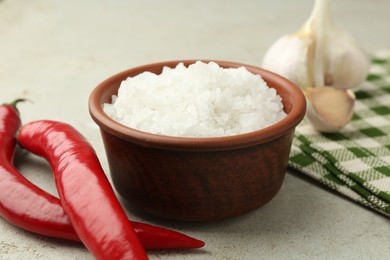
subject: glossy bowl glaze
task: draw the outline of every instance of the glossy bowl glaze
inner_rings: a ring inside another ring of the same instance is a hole
[[[256,209],[270,201],[281,188],[286,171],[294,130],[305,115],[306,104],[304,95],[299,88],[286,79],[257,67],[232,62],[216,61],[221,67],[232,68],[244,66],[253,73],[261,75],[270,87],[275,88],[281,97],[287,117],[274,125],[257,131],[233,136],[206,138],[194,138],[163,136],[132,129],[115,121],[105,114],[101,104],[111,102],[112,95],[116,94],[122,80],[146,71],[159,74],[164,66],[174,67],[181,61],[187,66],[196,60],[185,60],[158,63],[133,68],[110,77],[95,88],[90,96],[89,109],[91,116],[100,128],[114,186],[118,192],[132,208],[154,216],[183,221],[214,221],[240,215]]]

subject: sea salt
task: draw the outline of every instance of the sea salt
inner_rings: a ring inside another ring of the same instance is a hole
[[[276,123],[286,117],[280,97],[273,88],[268,87],[264,80],[258,75],[253,74],[243,67],[237,68],[223,68],[214,62],[206,63],[199,61],[187,67],[180,63],[174,68],[165,67],[159,76],[150,72],[145,72],[136,76],[128,78],[121,83],[117,96],[112,96],[112,103],[104,103],[103,108],[105,113],[118,122],[132,128],[146,132],[170,136],[191,137],[211,137],[235,135],[250,132],[261,129]]]

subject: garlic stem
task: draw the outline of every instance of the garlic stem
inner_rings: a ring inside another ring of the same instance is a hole
[[[311,23],[314,21],[321,21],[322,26],[325,23],[331,23],[332,21],[331,12],[331,8],[330,1],[328,0],[315,0],[315,4],[312,11],[310,16],[308,20],[307,19],[307,23]],[[317,26],[321,26],[319,25],[314,25]]]
[[[314,60],[313,68],[314,74],[313,78],[314,82],[314,87],[321,87],[325,86],[324,79],[324,68],[326,41],[326,34],[323,32],[329,30],[327,22],[330,14],[326,11],[329,9],[329,2],[326,0],[316,0],[314,11],[313,22],[316,23],[316,30],[313,32],[316,34],[315,38],[317,39],[315,47]]]
[[[328,32],[334,28],[332,20],[330,2],[329,0],[316,0],[313,10],[307,22],[304,24],[303,29],[305,31],[311,31],[315,39],[316,39],[314,48],[315,50],[313,56],[313,71],[312,69],[313,77],[313,87],[324,87],[326,84],[325,75],[325,71],[326,53]]]

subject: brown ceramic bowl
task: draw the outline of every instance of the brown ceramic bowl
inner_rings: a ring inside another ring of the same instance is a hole
[[[253,73],[261,75],[270,87],[275,88],[282,99],[287,117],[281,121],[267,128],[249,133],[226,137],[206,138],[192,138],[163,136],[140,131],[125,126],[113,120],[105,114],[102,108],[102,103],[110,103],[112,95],[117,93],[121,81],[129,77],[148,71],[159,74],[164,66],[174,67],[181,61],[187,66],[195,62],[194,60],[164,62],[133,68],[110,77],[94,89],[89,100],[90,115],[100,128],[109,164],[110,171],[114,186],[118,192],[133,208],[149,214],[165,218],[183,221],[214,221],[240,215],[258,208],[271,200],[280,189],[285,175],[294,129],[304,116],[306,107],[305,99],[299,88],[289,81],[277,75],[259,68],[232,62],[216,61],[221,67],[237,67],[244,66]]]

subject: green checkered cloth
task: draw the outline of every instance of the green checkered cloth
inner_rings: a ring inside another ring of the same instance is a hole
[[[355,89],[356,99],[354,114],[351,122],[338,133],[324,134],[315,131],[309,123],[305,120],[297,127],[289,160],[289,167],[318,181],[332,189],[361,204],[390,217],[390,50],[382,50],[373,54],[372,64],[368,78],[359,88]]]

